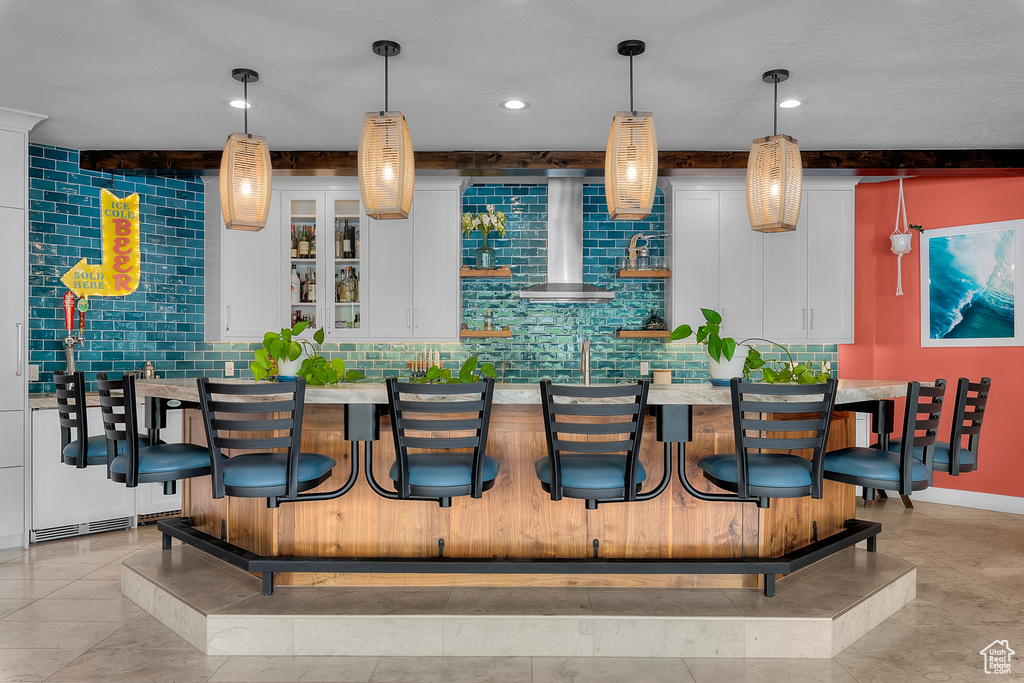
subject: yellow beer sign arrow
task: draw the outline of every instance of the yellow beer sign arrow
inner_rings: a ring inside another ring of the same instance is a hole
[[[139,214],[139,197],[137,193],[124,198],[120,198],[103,188],[101,195],[102,261],[101,265],[89,264],[84,257],[60,279],[75,294],[80,297],[97,296],[123,296],[133,293],[138,287],[140,275]]]

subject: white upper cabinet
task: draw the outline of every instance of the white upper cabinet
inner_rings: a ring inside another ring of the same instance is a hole
[[[853,343],[853,274],[854,188],[857,178],[805,178],[801,212],[796,231],[764,234],[751,230],[746,208],[743,178],[698,178],[670,177],[660,183],[666,194],[666,229],[670,233],[669,252],[673,274],[667,290],[667,308],[671,326],[687,323],[694,327],[704,321],[698,308],[710,306],[723,314],[723,332],[739,340],[759,336],[783,343]]]
[[[205,322],[205,337],[212,341],[261,341],[267,331],[280,329],[285,324],[280,319],[282,296],[280,285],[282,274],[281,240],[274,217],[279,210],[277,193],[273,194],[267,226],[259,231],[227,230],[224,226],[220,202],[219,177],[205,178],[206,317]]]
[[[459,210],[466,180],[458,178],[417,178],[411,217],[401,220],[373,220],[363,210],[357,177],[314,178],[288,177],[274,179],[273,199],[266,227],[260,232],[225,231],[220,215],[217,179],[207,180],[207,339],[261,341],[266,331],[290,327],[297,318],[310,321],[309,333],[323,326],[327,342],[354,341],[457,340],[460,317],[460,289],[458,275],[460,256]],[[292,269],[301,283],[293,295]],[[292,232],[296,235],[296,255],[292,255]]]
[[[27,163],[26,154],[26,142],[27,134],[23,131],[14,131],[0,128],[0,207],[6,207],[20,209],[25,209]]]

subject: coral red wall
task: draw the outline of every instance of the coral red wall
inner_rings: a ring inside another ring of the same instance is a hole
[[[920,240],[914,236],[912,253],[903,257],[903,296],[896,297],[897,257],[890,252],[889,234],[894,229],[899,182],[861,183],[856,188],[855,305],[855,344],[838,346],[840,371],[842,377],[928,381],[941,376],[949,382],[947,400],[951,401],[960,375],[976,380],[985,375],[994,381],[979,448],[979,470],[956,477],[936,472],[934,485],[938,487],[1024,497],[1024,416],[1017,410],[1024,405],[1024,347],[921,348],[920,340]],[[908,220],[929,229],[1024,218],[1024,178],[914,178],[903,181]],[[949,413],[944,418],[939,437],[948,440],[950,419]]]

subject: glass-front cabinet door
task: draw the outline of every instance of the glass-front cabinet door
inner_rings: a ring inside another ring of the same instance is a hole
[[[287,308],[280,325],[290,326],[303,319],[309,323],[308,334],[321,327],[325,330],[327,340],[337,341],[367,336],[367,330],[364,321],[366,293],[362,287],[365,273],[360,227],[362,213],[359,189],[319,191],[282,191],[281,196],[282,225],[288,262]]]
[[[325,323],[328,338],[367,337],[365,322],[364,295],[365,271],[363,265],[363,245],[361,230],[362,214],[359,191],[327,191],[326,202],[330,241],[324,247],[325,251],[329,250],[325,282],[329,285],[325,292],[325,300],[331,303],[325,308],[327,316]]]

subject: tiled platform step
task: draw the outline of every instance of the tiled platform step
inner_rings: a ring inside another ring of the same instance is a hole
[[[852,548],[780,580],[775,598],[765,598],[758,589],[540,588],[403,588],[277,587],[273,596],[263,596],[259,579],[186,546],[175,544],[171,550],[142,553],[125,560],[122,570],[122,593],[208,655],[518,656],[832,658],[916,597],[915,566],[894,556]]]

